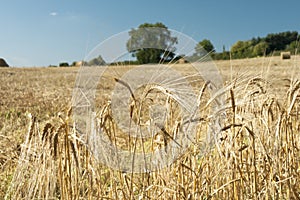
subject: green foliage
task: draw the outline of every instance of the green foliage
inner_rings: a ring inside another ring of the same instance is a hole
[[[262,56],[266,54],[266,51],[268,47],[268,43],[264,41],[262,41],[260,42],[254,46],[253,51],[253,56]]]
[[[253,42],[249,40],[250,41],[239,41],[234,44],[231,48],[232,59],[233,58],[240,58],[253,57],[254,55],[254,44]]]
[[[151,23],[145,23],[141,25],[136,29],[133,29],[129,32],[130,38],[127,42],[126,46],[128,51],[135,57],[136,57],[139,64],[156,63],[168,61],[172,60],[174,58],[176,49],[174,46],[177,42],[177,38],[171,36],[171,33],[165,25],[161,23],[149,24]]]
[[[138,61],[126,60],[124,61],[122,61],[109,63],[110,66],[117,66],[132,65],[137,65],[140,63]]]
[[[215,51],[214,52],[214,47],[210,40],[206,39],[204,39],[198,43],[195,47],[195,53],[192,55],[188,57],[185,58],[190,62],[204,61],[207,58],[206,55],[209,54],[212,56],[214,55]]]
[[[66,62],[61,62],[63,63],[59,63],[59,67],[68,67],[70,65]]]
[[[230,58],[230,52],[228,51],[222,51],[224,52],[216,53],[216,52],[212,54],[212,58],[215,60],[229,60]]]
[[[199,56],[207,55],[207,52],[212,52],[211,57],[216,60],[217,60],[238,59],[256,57],[268,55],[272,54],[273,55],[280,55],[280,51],[289,51],[293,54],[296,54],[300,52],[299,40],[299,36],[298,32],[294,31],[292,32],[289,31],[285,32],[268,34],[266,37],[260,38],[262,37],[253,38],[250,40],[242,41],[238,41],[231,46],[230,52],[226,51],[223,45],[223,52],[213,52],[213,46],[209,40],[205,39],[198,43],[195,49],[196,53],[189,58],[193,61],[199,60]]]
[[[286,50],[291,52],[292,53],[296,54],[300,53],[300,50],[299,41],[295,41],[291,42],[287,47]]]
[[[286,31],[288,32],[276,33],[269,34],[265,37],[263,38],[257,37],[259,38],[252,38],[251,40],[243,41],[239,41],[234,44],[231,48],[232,58],[247,58],[267,55],[271,54],[276,55],[280,54],[280,51],[285,51],[298,52],[298,47],[297,43],[298,37],[298,32],[294,31],[295,32]]]
[[[199,54],[200,52],[200,55],[203,51],[203,49],[208,53],[214,51],[214,47],[210,40],[207,39],[203,39],[203,40],[199,42],[195,48],[196,53]]]
[[[78,61],[73,61],[71,65],[72,66],[76,66],[77,62]]]
[[[287,31],[287,32],[278,33],[274,34],[268,34],[265,39],[265,40],[268,44],[268,46],[267,53],[271,53],[272,51],[279,50],[285,50],[288,45],[293,42],[297,40],[298,38],[298,32],[294,31],[294,32]]]

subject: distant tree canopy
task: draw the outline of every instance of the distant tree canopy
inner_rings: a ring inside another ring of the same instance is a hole
[[[269,55],[279,55],[281,51],[289,51],[293,54],[300,54],[299,33],[296,31],[289,31],[277,33],[271,33],[264,37],[255,37],[249,40],[242,41],[238,41],[230,47],[230,51],[226,51],[223,45],[223,52],[216,52],[211,41],[205,38],[196,45],[194,54],[189,56],[182,55],[175,57],[176,46],[174,45],[178,43],[178,38],[171,35],[171,31],[168,30],[167,26],[162,23],[158,22],[154,24],[148,23],[141,24],[138,28],[129,31],[129,35],[130,37],[126,44],[127,50],[138,60],[134,61],[128,60],[109,63],[109,65],[131,65],[152,63],[175,62],[182,60],[186,62],[194,62],[210,58],[205,56],[209,53],[213,59],[218,60],[238,59]],[[100,54],[99,56],[88,61],[84,61],[82,64],[86,66],[99,66],[108,64],[104,60]],[[58,64],[61,67],[65,67],[70,66],[66,61]],[[78,62],[73,62],[71,66],[76,66]],[[0,66],[2,61],[0,60]]]
[[[139,64],[156,63],[168,61],[172,60],[175,56],[176,47],[175,49],[174,45],[178,42],[176,37],[171,37],[171,33],[165,25],[161,23],[149,24],[151,23],[145,23],[141,25],[136,29],[133,29],[129,32],[130,38],[127,42],[126,46],[128,51],[135,57],[136,57]]]
[[[198,43],[197,44],[194,49],[195,49],[195,51],[193,55],[184,58],[190,62],[196,62],[202,60],[203,62],[203,59],[207,59],[209,57],[206,57],[207,54],[212,55],[214,54],[210,54],[216,51],[214,51],[214,47],[211,41],[207,39],[204,39]]]
[[[291,54],[295,52],[297,48],[296,41],[297,41],[299,36],[298,32],[294,31],[293,32],[287,31],[288,32],[276,33],[268,34],[266,37],[262,38],[259,37],[255,38],[250,39],[252,40],[243,41],[239,41],[234,44],[231,48],[232,59],[233,58],[245,58],[261,56],[266,55],[273,53],[277,51],[291,51]]]
[[[69,67],[69,64],[66,62],[61,62],[60,64],[59,62],[59,67]]]
[[[290,45],[293,41],[294,43],[298,38],[298,32],[294,31],[294,32],[287,31],[289,32],[285,32],[274,34],[268,34],[265,39],[265,42],[268,44],[267,53],[271,53],[272,51],[279,50],[285,50],[289,44]]]
[[[210,40],[206,39],[203,39],[203,40],[199,42],[195,48],[196,53],[200,53],[204,50],[203,49],[208,53],[212,52],[214,49],[214,47]]]
[[[238,59],[269,55],[279,55],[281,51],[289,51],[293,54],[300,54],[299,33],[296,31],[289,31],[278,33],[271,33],[264,37],[255,37],[249,40],[239,41],[232,45],[230,51],[226,51],[223,45],[223,52],[215,52],[214,47],[211,41],[207,39],[204,39],[195,46],[195,53],[190,56],[183,55],[175,57],[176,46],[174,45],[178,43],[178,38],[172,36],[171,33],[163,23],[157,23],[153,24],[149,23],[142,24],[137,28],[128,32],[130,37],[126,44],[127,50],[138,60],[134,61],[122,61],[109,64],[111,65],[144,64],[151,63],[168,62],[172,61],[174,63],[182,58],[188,62],[196,62],[205,59],[208,52],[213,59],[218,60]],[[100,54],[99,56],[88,61],[83,62],[83,65],[88,66],[99,66],[108,64],[104,60]],[[65,67],[70,66],[66,61],[59,64],[60,67]],[[76,66],[78,62],[73,62],[72,66]]]

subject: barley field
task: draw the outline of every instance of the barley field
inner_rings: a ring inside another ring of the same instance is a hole
[[[112,169],[100,163],[81,138],[80,133],[74,126],[72,103],[72,94],[79,68],[0,68],[0,78],[1,82],[0,101],[0,199],[144,199],[300,199],[300,84],[300,57],[293,57],[288,60],[282,60],[278,57],[269,57],[215,62],[223,79],[223,85],[217,96],[222,96],[224,100],[221,110],[226,114],[214,145],[206,151],[201,148],[202,133],[206,131],[211,119],[208,106],[200,109],[201,118],[198,124],[194,143],[177,159],[169,166],[153,171],[141,173],[134,173]],[[96,103],[100,111],[96,116],[99,127],[106,130],[110,139],[123,148],[132,147],[153,149],[163,147],[170,139],[159,141],[155,138],[138,145],[136,141],[121,136],[113,118],[108,96],[103,93]],[[198,90],[202,105],[207,105],[216,97],[209,97],[207,90],[209,83],[199,82],[192,85]],[[184,74],[190,71],[185,64],[174,66]],[[108,81],[99,86],[104,90],[113,88],[113,82]],[[171,119],[167,132],[177,129],[175,121]],[[119,66],[126,71],[130,66]],[[171,110],[172,116],[176,115],[176,109]]]

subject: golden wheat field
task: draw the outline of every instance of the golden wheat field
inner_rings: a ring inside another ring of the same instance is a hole
[[[300,199],[300,57],[293,57],[288,60],[282,60],[278,57],[258,58],[215,62],[223,78],[223,85],[218,94],[224,97],[224,105],[221,110],[227,114],[213,148],[203,152],[200,146],[202,132],[206,130],[210,120],[207,108],[202,109],[194,144],[188,147],[187,151],[169,166],[152,172],[132,173],[112,169],[98,162],[92,153],[80,138],[80,132],[73,125],[71,103],[72,93],[79,68],[0,68],[0,79],[1,83],[0,100],[0,199],[142,199]],[[96,103],[101,111],[96,115],[100,128],[105,129],[112,141],[123,147],[136,145],[133,139],[119,137],[119,131],[111,115],[110,104],[104,97]],[[201,82],[195,85],[203,96],[200,100],[207,105],[210,100],[205,90],[208,83]],[[161,144],[154,144],[157,138],[153,138],[144,146],[150,149],[163,146],[165,141]],[[167,132],[172,132],[176,129],[175,121],[171,119]],[[110,89],[113,82],[106,81],[99,87]],[[185,64],[175,66],[184,73],[188,70]],[[171,110],[172,114],[176,116],[176,110]],[[138,148],[145,148],[140,142]],[[130,67],[119,66],[125,69]]]

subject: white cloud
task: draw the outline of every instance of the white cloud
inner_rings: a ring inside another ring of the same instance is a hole
[[[52,12],[48,15],[53,16],[57,16],[59,14],[56,12]]]

